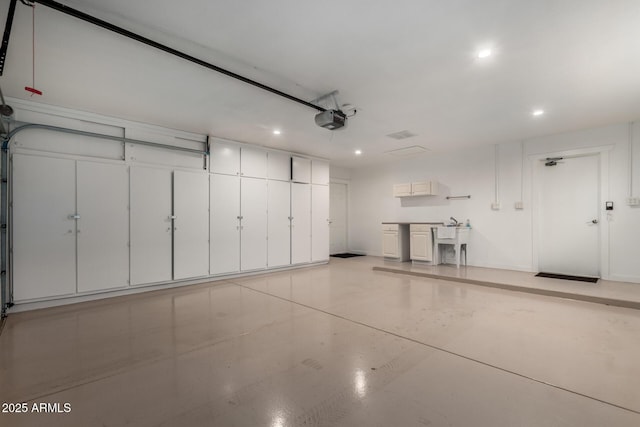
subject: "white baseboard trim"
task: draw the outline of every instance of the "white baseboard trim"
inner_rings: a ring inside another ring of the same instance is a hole
[[[80,295],[58,297],[45,300],[18,302],[7,310],[7,314],[17,313],[27,311],[62,306],[72,304],[101,300],[117,297],[132,295],[160,290],[184,287],[199,284],[220,282],[219,284],[238,278],[243,278],[265,274],[268,274],[328,264],[329,260],[305,264],[300,264],[282,267],[223,275],[202,277],[201,278],[133,286],[125,289],[121,288]]]

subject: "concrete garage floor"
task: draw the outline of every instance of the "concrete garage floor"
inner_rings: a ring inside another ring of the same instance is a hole
[[[332,259],[329,265],[96,301],[10,315],[0,338],[0,402],[14,402],[71,404],[71,413],[0,414],[0,425],[5,426],[330,426],[640,426],[640,310],[511,291],[470,284],[371,270],[385,264],[380,258]],[[632,299],[640,292],[639,285],[628,288]]]

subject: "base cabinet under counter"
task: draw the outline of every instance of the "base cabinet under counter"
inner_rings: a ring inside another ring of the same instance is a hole
[[[434,227],[442,226],[443,222],[399,222],[395,223],[389,222],[382,222],[382,248],[383,256],[387,259],[397,261],[413,261],[432,262],[434,253],[433,243],[434,241],[432,231]]]
[[[398,261],[409,261],[409,227],[405,224],[387,224],[383,223],[382,227],[383,235],[382,248],[383,256],[387,259]]]
[[[433,262],[433,242],[432,225],[424,224],[410,224],[410,259],[413,261],[420,261]]]

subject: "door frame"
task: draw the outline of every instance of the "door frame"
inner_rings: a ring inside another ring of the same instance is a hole
[[[543,160],[549,157],[563,157],[567,158],[593,155],[598,156],[599,164],[598,212],[600,220],[599,235],[599,270],[601,279],[608,279],[610,270],[609,255],[609,223],[611,219],[604,207],[605,201],[609,199],[609,152],[613,149],[614,145],[566,150],[529,155],[531,172],[532,192],[531,200],[532,204],[532,267],[533,271],[539,271],[540,230],[539,230],[541,210],[539,199],[540,195],[540,171],[539,167]]]
[[[349,240],[350,220],[349,214],[350,208],[349,204],[350,198],[350,189],[349,180],[342,179],[336,178],[330,178],[329,189],[330,189],[332,183],[345,185],[346,189],[345,214],[346,221],[345,238],[345,251],[349,252],[350,250]],[[329,201],[331,198],[331,194],[329,194]],[[331,217],[331,210],[330,215]]]

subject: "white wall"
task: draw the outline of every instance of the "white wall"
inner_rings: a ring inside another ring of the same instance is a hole
[[[452,216],[461,221],[470,220],[473,228],[468,253],[469,265],[532,271],[538,267],[534,263],[534,246],[532,184],[532,168],[538,161],[535,156],[585,148],[599,147],[610,148],[608,174],[609,187],[601,200],[614,200],[615,208],[608,222],[602,205],[602,227],[607,227],[601,249],[609,252],[608,269],[603,269],[603,277],[618,280],[640,282],[640,264],[637,260],[640,253],[636,243],[640,241],[640,208],[627,206],[626,199],[629,195],[629,142],[630,128],[628,124],[614,125],[498,145],[498,193],[501,209],[497,211],[491,210],[491,203],[496,199],[495,168],[496,146],[488,146],[447,153],[438,153],[352,170],[350,178],[350,229],[349,249],[381,256],[380,223],[384,221],[446,221]],[[440,184],[440,195],[400,199],[392,196],[392,184],[423,180],[437,180]],[[633,125],[633,196],[640,196],[640,124]],[[445,200],[449,196],[471,195],[471,199]],[[524,201],[524,210],[515,210],[514,203]]]

